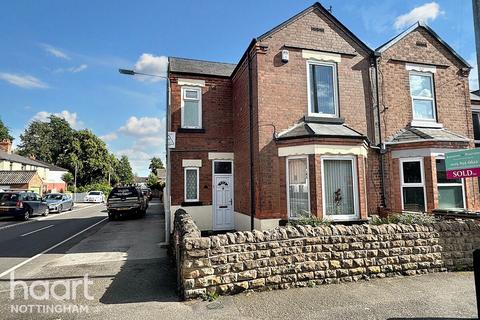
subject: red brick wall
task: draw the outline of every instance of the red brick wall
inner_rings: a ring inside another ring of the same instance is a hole
[[[171,88],[171,125],[169,130],[176,132],[176,148],[171,150],[171,175],[172,179],[171,188],[172,205],[179,205],[184,199],[184,171],[182,164],[182,159],[202,159],[202,166],[199,171],[200,181],[200,201],[204,204],[211,204],[212,174],[211,162],[208,158],[208,152],[233,152],[233,124],[232,101],[232,83],[230,79],[211,77],[190,76],[170,74]],[[205,133],[184,133],[177,131],[181,126],[181,88],[178,84],[178,78],[197,79],[205,80],[205,85],[202,89],[202,125]]]
[[[384,137],[389,137],[409,124],[412,119],[412,108],[409,81],[409,72],[405,67],[406,61],[421,64],[432,64],[437,66],[434,76],[434,85],[438,120],[447,129],[470,138],[473,137],[470,102],[469,95],[468,76],[462,75],[461,68],[463,67],[453,55],[448,51],[424,29],[420,28],[408,35],[383,53],[380,61],[381,100],[386,109],[382,113],[381,120]],[[420,47],[416,45],[417,41],[426,42],[428,47]]]

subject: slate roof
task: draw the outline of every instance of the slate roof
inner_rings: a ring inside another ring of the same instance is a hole
[[[467,142],[470,140],[468,138],[458,134],[452,132],[445,129],[421,128],[417,128],[410,127],[401,130],[387,141],[387,144],[407,142],[415,142],[429,140],[440,141],[463,142]]]
[[[381,53],[388,49],[406,36],[418,28],[424,28],[438,41],[448,50],[460,61],[468,68],[472,68],[470,64],[455,51],[455,50],[427,25],[424,22],[420,21],[411,26],[403,32],[396,36],[379,47],[374,51]]]
[[[29,183],[32,178],[37,174],[36,171],[0,171],[0,185],[24,184],[25,184]]]
[[[40,163],[47,167],[50,171],[57,171],[68,172],[68,169],[63,168],[52,164],[50,164],[46,162],[38,160],[35,160],[35,161]]]
[[[278,135],[277,139],[288,139],[304,137],[345,137],[360,138],[364,138],[364,136],[358,132],[350,128],[343,124],[314,123],[301,122],[293,127],[283,132]]]
[[[30,165],[47,168],[48,166],[44,163],[21,156],[16,154],[10,153],[8,153],[2,150],[0,150],[0,160],[4,160]]]
[[[225,77],[230,77],[236,66],[236,64],[216,62],[173,57],[169,57],[169,68],[170,72],[190,74],[209,75]]]
[[[475,90],[470,93],[470,99],[473,101],[480,102],[480,90]]]

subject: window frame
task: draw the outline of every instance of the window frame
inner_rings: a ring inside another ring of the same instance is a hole
[[[401,198],[402,210],[405,210],[404,206],[404,202],[403,189],[410,187],[423,187],[424,205],[423,212],[427,212],[427,202],[425,182],[425,178],[424,161],[422,157],[414,157],[410,158],[399,158],[400,176],[400,192]],[[421,172],[420,175],[421,179],[421,183],[404,183],[403,164],[405,162],[420,162],[420,168]]]
[[[289,161],[291,160],[306,159],[307,165],[307,173],[306,184],[308,188],[308,211],[312,216],[313,214],[311,211],[311,196],[310,177],[309,156],[307,155],[300,155],[296,156],[290,156],[286,157],[286,186],[287,208],[288,219],[293,220],[301,218],[302,217],[295,217],[291,215],[290,208],[289,185],[290,187],[289,170]]]
[[[322,208],[323,218],[331,219],[334,221],[354,221],[359,219],[360,214],[359,205],[360,191],[358,185],[358,176],[357,157],[353,155],[326,155],[321,157],[321,165],[322,187]],[[325,193],[326,189],[325,184],[325,170],[324,161],[326,160],[340,160],[344,161],[347,160],[351,161],[352,165],[353,192],[354,210],[354,214],[348,215],[328,215],[326,211],[326,198]]]
[[[450,209],[466,209],[466,203],[465,184],[465,180],[460,178],[461,182],[459,183],[438,183],[438,177],[436,181],[437,187],[437,196],[439,193],[439,186],[442,187],[456,187],[461,186],[462,188],[462,197],[463,207],[461,208],[447,208]],[[440,160],[445,160],[445,156],[443,155],[439,155],[435,157],[435,160],[439,159]],[[437,174],[437,168],[435,162],[435,171]],[[438,203],[439,205],[439,201],[438,199]]]
[[[475,117],[476,117],[480,127],[480,110],[472,110],[472,123],[473,121],[473,115],[475,115]],[[480,140],[474,140],[475,145],[480,144]],[[473,123],[472,124],[473,126]],[[475,132],[474,133],[475,135]]]
[[[200,181],[199,172],[199,167],[184,167],[184,201],[187,202],[198,202],[199,200],[199,179]],[[194,199],[187,199],[187,170],[195,170],[197,173],[197,190],[196,198]]]
[[[436,123],[438,122],[436,105],[435,92],[434,76],[432,72],[409,71],[409,88],[411,104],[412,116],[412,121],[419,122]],[[431,98],[420,96],[413,96],[411,85],[411,76],[413,75],[422,76],[426,76],[430,78],[432,96]],[[433,119],[429,119],[415,118],[415,109],[414,100],[432,101],[433,115]]]
[[[200,87],[186,86],[182,86],[181,89],[181,128],[190,129],[202,129],[202,88]],[[184,115],[184,104],[185,100],[190,101],[198,101],[198,126],[185,126],[184,121],[185,116]],[[196,91],[198,95],[197,99],[191,98],[187,98],[186,96],[186,92],[188,91]]]
[[[307,90],[308,112],[309,116],[323,117],[338,118],[340,113],[339,111],[339,107],[338,72],[337,63],[333,62],[326,61],[310,60],[306,60],[307,72]],[[327,66],[332,67],[333,79],[333,85],[334,103],[335,113],[331,114],[318,112],[318,113],[313,112],[313,104],[311,92],[311,82],[310,65],[316,65]]]

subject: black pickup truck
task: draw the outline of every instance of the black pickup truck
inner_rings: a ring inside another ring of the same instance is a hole
[[[109,220],[114,220],[120,217],[125,216],[135,216],[144,217],[146,213],[148,206],[148,202],[141,189],[137,187],[131,186],[126,186],[122,187],[117,187],[113,188],[108,197],[107,203],[107,207]]]

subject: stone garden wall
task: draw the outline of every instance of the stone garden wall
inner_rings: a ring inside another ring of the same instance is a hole
[[[190,216],[184,210],[180,209],[175,213],[173,245],[176,259],[179,289],[182,296],[186,299],[199,297],[207,293],[229,294],[236,293],[249,289],[256,290],[279,289],[355,281],[362,279],[379,278],[403,275],[411,275],[451,270],[461,270],[473,268],[472,250],[480,247],[480,225],[472,221],[441,222],[429,225],[358,225],[348,226],[338,225],[314,227],[309,226],[281,227],[267,231],[239,232],[203,237]]]

